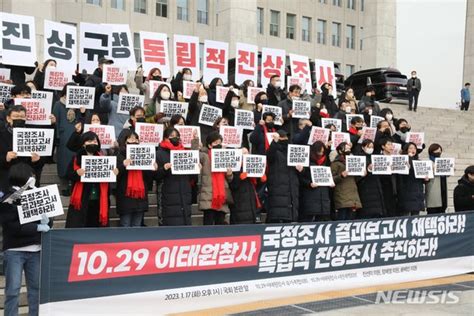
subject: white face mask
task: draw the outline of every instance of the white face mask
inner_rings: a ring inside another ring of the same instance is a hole
[[[278,88],[281,87],[281,81],[279,80],[275,82],[274,87]]]
[[[298,96],[294,96],[290,98],[293,100],[300,100],[300,97]]]
[[[208,98],[207,95],[204,95],[199,97],[199,101],[202,103],[206,103],[208,102]]]
[[[387,120],[390,121],[392,120],[393,116],[392,114],[387,114],[386,117]]]
[[[160,97],[165,100],[168,100],[170,97],[170,92],[168,91],[163,91],[160,93]]]
[[[364,150],[366,153],[366,154],[370,155],[374,152],[374,148],[368,148]]]
[[[233,108],[237,108],[239,104],[239,100],[233,100],[231,101],[231,105]]]
[[[352,112],[352,108],[350,107],[346,107],[345,109],[346,113],[350,113],[349,114]]]
[[[184,74],[183,77],[183,79],[188,81],[192,79],[192,75],[190,74]]]
[[[326,108],[324,108],[319,111],[326,114],[328,113]]]
[[[373,110],[371,109],[369,109],[368,114],[371,115],[373,114]]]

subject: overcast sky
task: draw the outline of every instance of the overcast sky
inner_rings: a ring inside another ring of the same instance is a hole
[[[422,88],[419,101],[419,106],[442,107],[453,108],[460,99],[460,90],[462,86],[466,5],[466,0],[397,0],[397,68],[408,77],[412,69],[416,70],[422,83]]]

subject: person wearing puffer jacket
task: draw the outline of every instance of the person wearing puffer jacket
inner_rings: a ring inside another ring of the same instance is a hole
[[[454,204],[455,212],[470,211],[474,210],[474,165],[470,165],[470,166],[466,168],[464,174],[460,180],[459,178],[458,184],[454,190]]]

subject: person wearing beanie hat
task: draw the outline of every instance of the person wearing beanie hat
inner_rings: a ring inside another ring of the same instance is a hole
[[[454,197],[453,195],[455,212],[469,211],[474,210],[474,165],[470,165],[470,166],[466,168],[463,176],[458,180],[458,184],[454,190]]]

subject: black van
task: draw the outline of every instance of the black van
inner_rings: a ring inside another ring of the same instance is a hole
[[[367,87],[372,86],[375,90],[376,94],[376,98],[378,101],[389,102],[395,99],[408,100],[407,81],[407,77],[398,70],[394,68],[376,68],[372,69],[362,70],[354,73],[344,81],[345,89],[352,88],[357,99],[360,99],[364,94]]]

